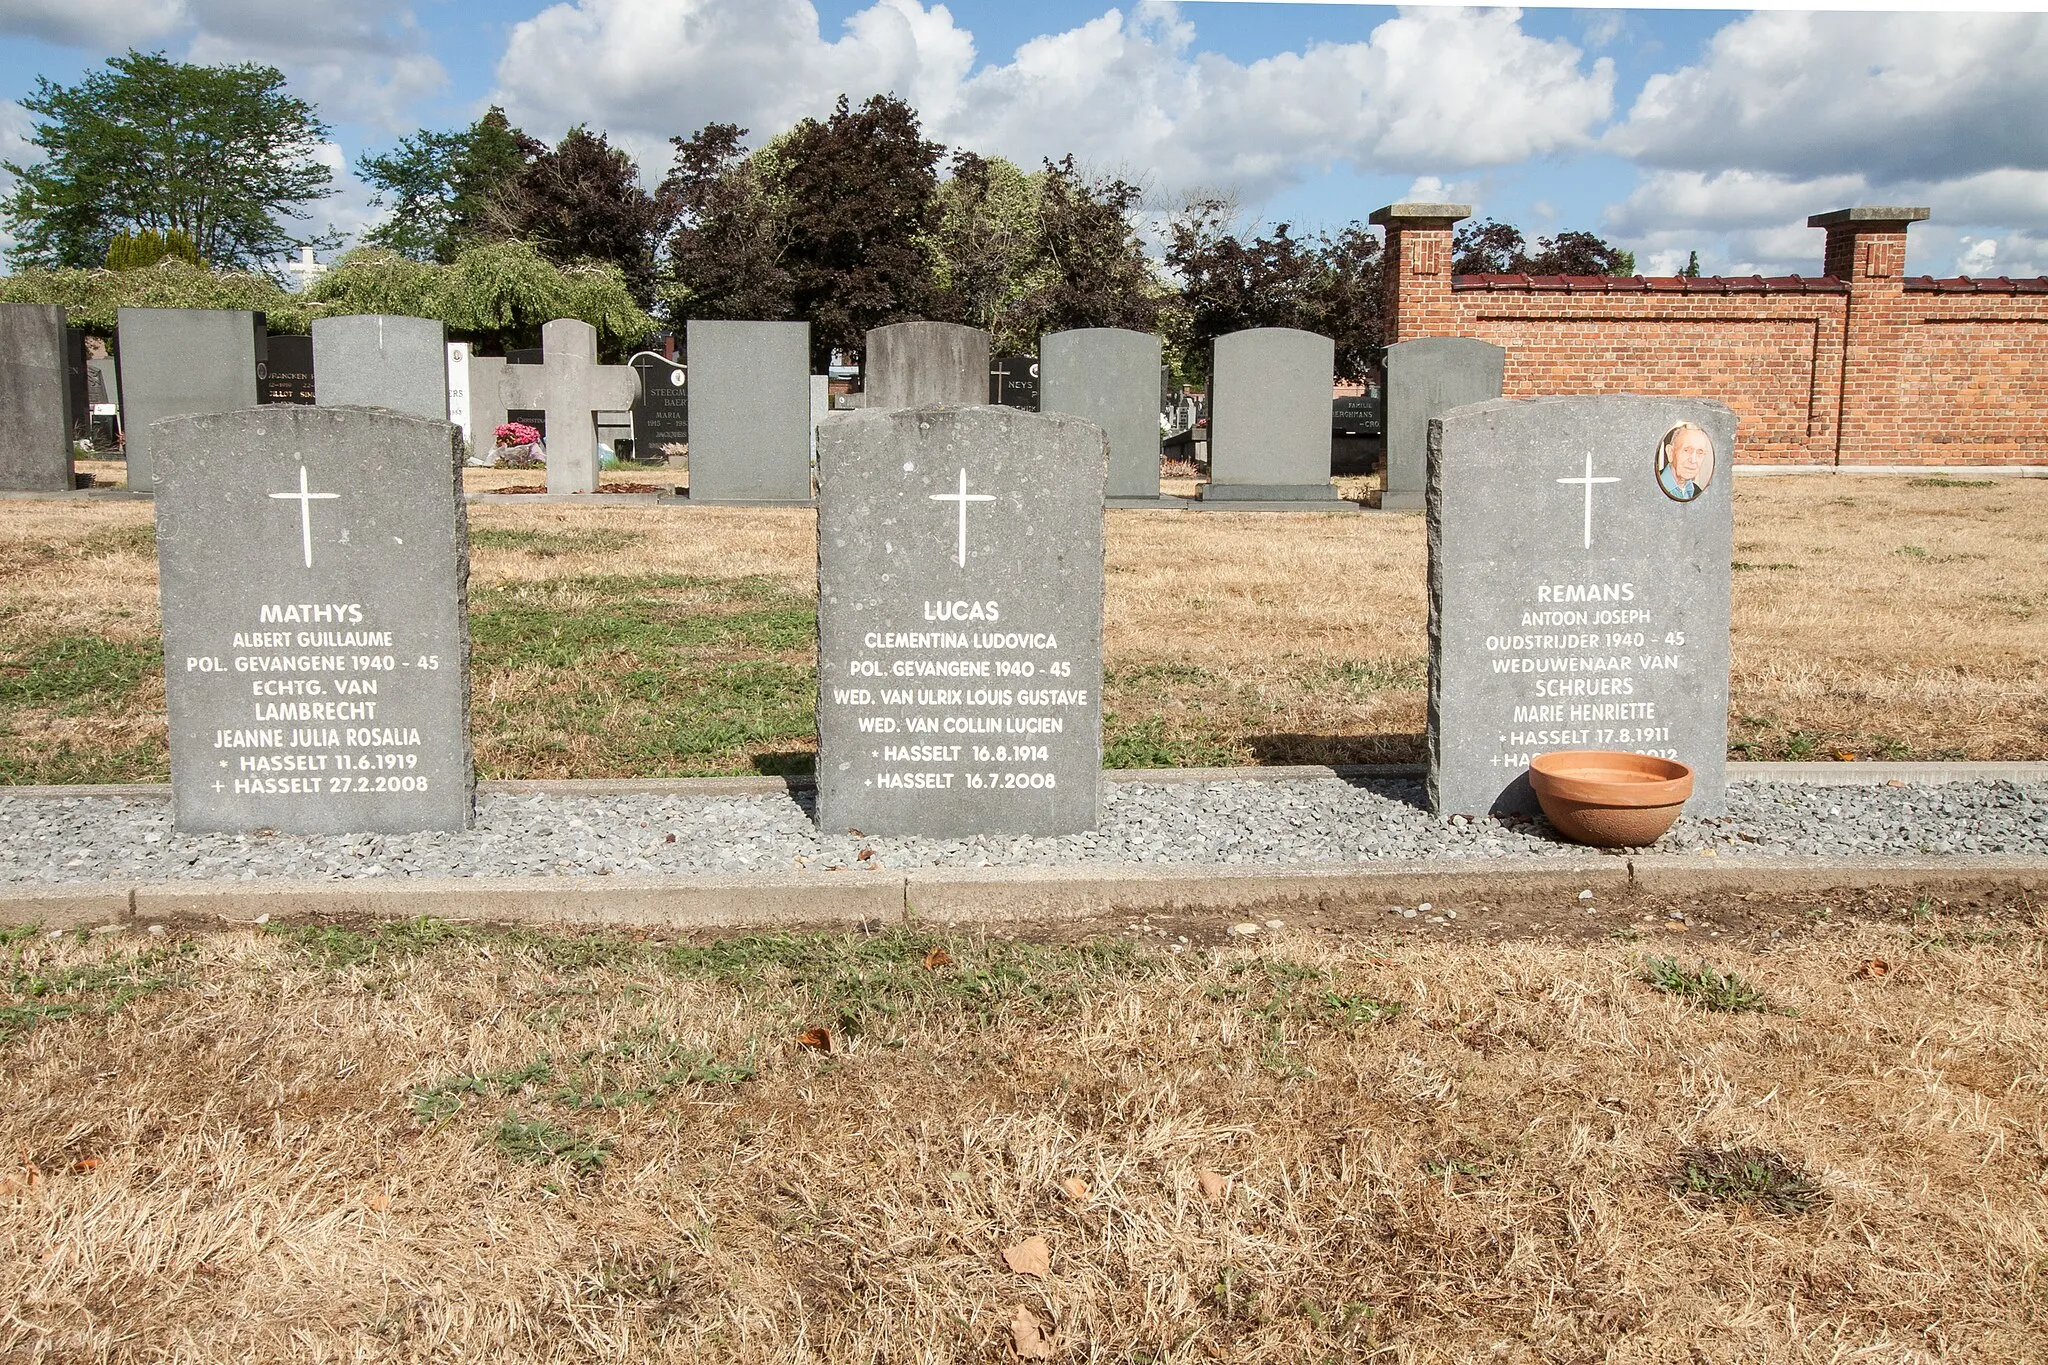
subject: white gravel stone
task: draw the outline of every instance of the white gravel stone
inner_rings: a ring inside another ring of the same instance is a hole
[[[493,794],[482,797],[475,829],[410,835],[182,835],[171,829],[168,800],[136,797],[38,798],[0,795],[0,884],[28,885],[283,879],[728,874],[858,866],[864,848],[891,870],[921,867],[1161,865],[1346,866],[1392,859],[1454,862],[1504,858],[1532,862],[1587,855],[1537,821],[1476,820],[1461,826],[1437,820],[1426,811],[1420,781],[1275,781],[1110,784],[1099,830],[1059,837],[868,838],[816,829],[807,794],[743,796]],[[1992,782],[1902,788],[1743,784],[1732,787],[1725,818],[1680,821],[1654,851],[1684,853],[1724,850],[1746,856],[1835,855],[2048,854],[2048,786]]]

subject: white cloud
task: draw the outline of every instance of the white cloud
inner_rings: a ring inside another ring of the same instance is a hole
[[[167,35],[185,21],[185,0],[0,0],[0,32],[35,38],[55,44],[117,50]]]
[[[2033,14],[1761,12],[1731,23],[1715,35],[1702,62],[1649,78],[1625,121],[1608,133],[1607,146],[1646,165],[1710,171],[1732,167],[1796,178],[1859,173],[1877,182],[1938,179],[2006,168],[2048,169],[2048,103],[2041,98],[2040,73],[2048,67],[2048,16]]]
[[[750,126],[757,141],[805,115],[824,115],[838,94],[897,93],[920,109],[928,137],[1029,163],[1071,151],[1086,163],[1157,185],[1238,187],[1251,202],[1316,170],[1344,161],[1362,169],[1433,173],[1499,164],[1586,147],[1611,109],[1613,70],[1607,58],[1586,65],[1571,43],[1530,38],[1513,9],[1413,11],[1385,21],[1363,42],[1324,43],[1247,62],[1195,50],[1195,30],[1172,5],[1146,1],[1028,41],[1005,62],[976,68],[973,38],[942,4],[880,0],[848,19],[842,36],[827,42],[809,0],[577,0],[554,5],[515,27],[500,67],[498,99],[521,125],[552,137],[575,121],[605,128],[639,155],[651,178],[668,164],[664,139],[718,119]]]

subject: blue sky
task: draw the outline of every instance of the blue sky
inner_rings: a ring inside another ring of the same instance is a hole
[[[724,118],[765,136],[849,93],[895,90],[921,107],[931,136],[1029,164],[1071,150],[1087,165],[1144,183],[1158,212],[1195,189],[1234,191],[1249,220],[1337,227],[1397,198],[1454,199],[1538,233],[1589,228],[1635,249],[1645,270],[1675,270],[1695,248],[1708,271],[1819,273],[1820,233],[1803,227],[1807,214],[1857,203],[1930,204],[1935,217],[1912,231],[1909,266],[1913,273],[2048,274],[2048,21],[2036,14],[1424,8],[1264,3],[933,3],[922,0],[409,0],[0,0],[0,156],[21,157],[26,118],[18,103],[41,74],[63,83],[131,44],[198,61],[258,60],[275,64],[332,122],[338,168],[416,128],[463,125],[495,100],[529,131],[550,139],[582,120],[636,152],[650,184],[666,169],[666,137]],[[346,174],[321,216],[349,232],[373,220],[365,189]]]

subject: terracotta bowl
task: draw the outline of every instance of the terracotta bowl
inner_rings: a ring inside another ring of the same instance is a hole
[[[1693,768],[1677,760],[1620,752],[1596,751],[1563,751],[1538,755],[1531,760],[1529,778],[1544,814],[1559,832],[1575,842],[1600,847],[1642,847],[1653,843],[1671,827],[1694,788]]]

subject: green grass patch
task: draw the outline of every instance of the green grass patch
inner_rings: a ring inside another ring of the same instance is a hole
[[[469,540],[472,548],[523,552],[539,557],[554,557],[575,553],[598,553],[624,549],[642,541],[643,537],[631,532],[600,528],[556,530],[484,527],[471,529]]]
[[[1916,477],[1908,479],[1908,486],[1919,488],[1987,488],[1995,486],[1996,480],[1978,480],[1960,479],[1938,476]]]
[[[1766,996],[1734,973],[1721,973],[1703,964],[1688,969],[1681,966],[1676,958],[1660,958],[1647,961],[1640,978],[1663,992],[1680,997],[1713,1012],[1770,1012],[1773,1008]]]
[[[69,634],[16,645],[0,658],[0,705],[56,708],[61,714],[132,709],[128,702],[145,678],[162,671],[161,641],[153,639],[121,641],[88,634]]]
[[[423,1126],[440,1122],[460,1112],[467,1097],[525,1100],[567,1110],[602,1110],[649,1104],[684,1086],[735,1085],[753,1078],[757,1068],[752,1060],[724,1061],[705,1051],[683,1045],[653,1030],[642,1030],[624,1038],[559,1059],[548,1053],[521,1067],[492,1072],[458,1074],[412,1090],[408,1100],[414,1116]]]
[[[319,966],[334,969],[383,964],[453,944],[474,941],[479,931],[428,916],[353,929],[326,925],[272,923],[264,926],[265,934],[285,942]]]
[[[4,945],[10,957],[4,1002],[0,1002],[0,1045],[21,1038],[43,1025],[79,1018],[104,1018],[120,1012],[136,999],[170,989],[176,984],[175,966],[192,952],[188,944],[166,944],[106,961],[66,966],[43,964],[32,937],[34,930],[12,932]]]
[[[1230,766],[1242,761],[1236,748],[1207,726],[1192,730],[1169,730],[1165,717],[1155,715],[1134,719],[1120,712],[1104,711],[1104,767],[1111,769],[1129,769]]]
[[[1339,691],[1361,700],[1383,691],[1417,690],[1427,686],[1428,661],[1425,656],[1344,662],[1325,666],[1314,671],[1311,677],[1316,692]]]
[[[542,1119],[525,1117],[514,1114],[502,1119],[492,1143],[500,1153],[511,1160],[540,1165],[565,1164],[578,1176],[593,1174],[602,1168],[610,1153],[610,1143]]]
[[[1698,1205],[1737,1204],[1780,1215],[1797,1215],[1811,1211],[1825,1201],[1825,1192],[1807,1172],[1777,1152],[1759,1148],[1712,1149],[1693,1147],[1683,1151],[1669,1185],[1688,1202]]]
[[[898,1016],[952,1014],[986,1022],[1006,1013],[1051,1014],[1066,1012],[1092,990],[1141,979],[1161,969],[1160,959],[1121,939],[1094,940],[1078,945],[1050,945],[1003,939],[965,940],[909,929],[894,929],[875,934],[764,934],[673,946],[662,956],[667,969],[679,975],[715,981],[757,998],[778,999],[808,1020],[823,1016],[851,1036]]]

